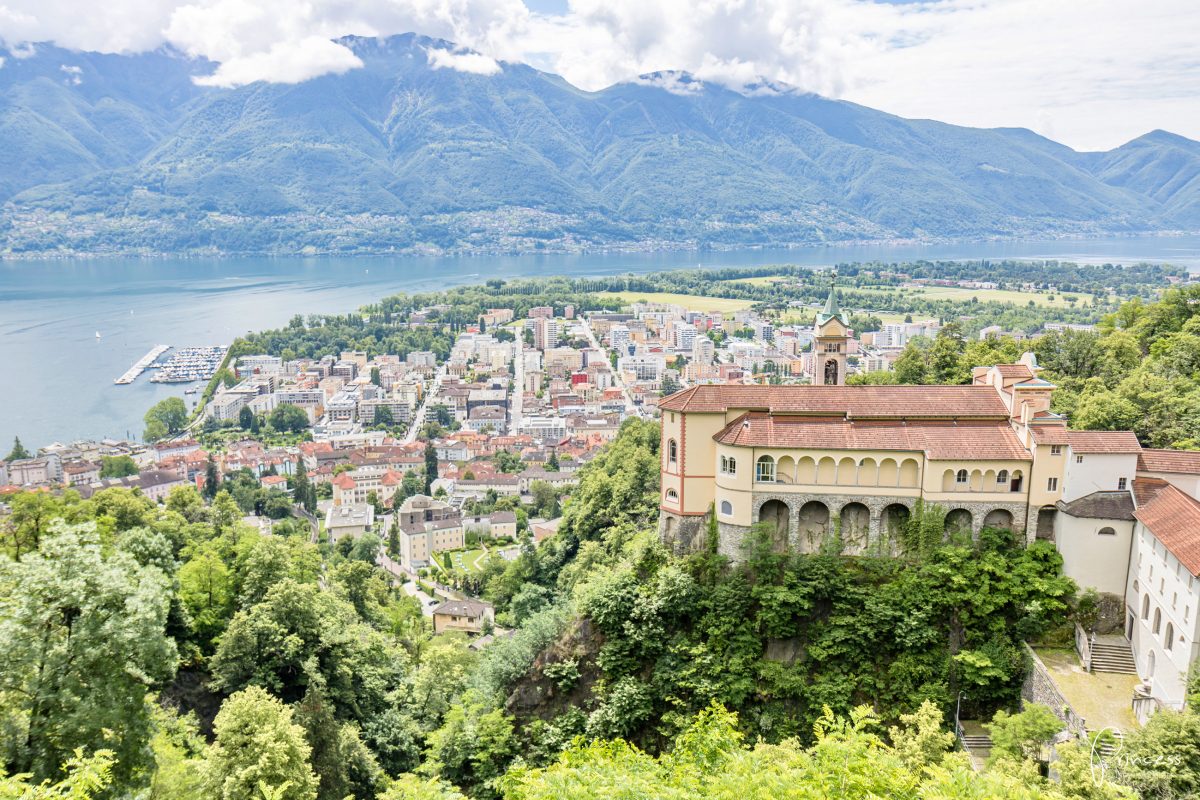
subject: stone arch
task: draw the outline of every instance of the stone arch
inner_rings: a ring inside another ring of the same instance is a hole
[[[813,458],[806,456],[799,459],[797,467],[797,483],[810,485],[817,483],[816,474],[817,470],[816,463]]]
[[[824,362],[823,372],[825,385],[840,385],[839,376],[839,365],[837,359],[829,359]]]
[[[833,485],[836,481],[836,477],[837,465],[833,458],[827,456],[820,459],[817,468],[817,478],[816,483],[823,485]]]
[[[893,538],[899,537],[911,516],[911,510],[906,506],[900,503],[893,503],[886,506],[881,513],[881,529]]]
[[[853,458],[848,457],[843,457],[838,463],[837,470],[836,484],[842,486],[852,486],[857,484],[857,465]]]
[[[1023,475],[1021,470],[1015,470],[1011,473],[1009,490],[1013,492],[1020,492],[1022,487],[1023,479]]]
[[[796,463],[793,457],[785,455],[778,459],[776,469],[776,481],[782,483],[791,484],[795,482],[795,475]]]
[[[1148,593],[1143,596],[1141,611],[1141,617],[1144,621],[1149,619],[1150,605],[1150,596]]]
[[[772,550],[778,553],[786,552],[790,526],[790,508],[783,500],[772,499],[763,503],[758,512],[758,522],[767,524],[771,526],[770,531]]]
[[[896,461],[891,458],[885,458],[880,462],[878,470],[878,486],[895,486],[899,485],[899,469]]]
[[[944,522],[944,529],[948,534],[959,533],[972,533],[974,520],[972,513],[968,510],[963,508],[956,508],[949,511],[946,516]]]
[[[1054,530],[1057,513],[1057,508],[1053,506],[1043,506],[1038,511],[1037,517],[1035,538],[1039,540],[1054,541]]]
[[[830,513],[828,507],[820,501],[809,501],[802,506],[799,512],[800,549],[802,553],[817,553],[829,530]]]
[[[1159,634],[1161,629],[1162,617],[1161,608],[1155,608],[1153,619],[1152,631],[1155,635]]]
[[[879,468],[877,463],[874,458],[869,457],[864,459],[859,463],[858,474],[858,485],[872,487],[879,485]]]
[[[1148,665],[1146,678],[1150,679],[1154,677],[1156,664],[1156,655],[1154,650],[1150,649],[1148,656]]]
[[[944,472],[942,484],[942,491],[947,492],[954,491],[956,487],[956,475],[955,471],[951,469],[948,469]]]
[[[840,514],[840,536],[842,544],[842,553],[846,555],[858,555],[865,551],[868,544],[871,514],[867,506],[858,502],[851,502],[842,507]]]
[[[667,516],[665,519],[665,532],[668,539],[672,538],[676,532],[677,520],[672,516]]]
[[[1012,513],[1005,509],[994,509],[988,512],[983,521],[983,527],[1009,530],[1013,529],[1014,518]]]
[[[899,475],[899,481],[898,485],[902,487],[914,488],[918,486],[919,482],[919,466],[917,461],[911,458],[904,460],[900,466]]]

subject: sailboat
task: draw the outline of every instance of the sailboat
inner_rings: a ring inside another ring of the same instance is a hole
[[[96,331],[95,334],[95,338],[98,340],[102,338],[101,335],[102,334],[98,331]]]

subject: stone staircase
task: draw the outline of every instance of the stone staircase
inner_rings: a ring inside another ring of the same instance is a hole
[[[993,744],[991,738],[977,723],[973,724],[967,723],[965,728],[959,726],[958,733],[959,741],[971,760],[973,767],[977,770],[981,770],[990,755]]]
[[[1104,759],[1111,759],[1122,749],[1123,743],[1123,732],[1109,728],[1104,731],[1105,737],[1104,741],[1096,742],[1093,748],[1094,753]],[[1098,732],[1089,730],[1088,732],[1089,736],[1095,736]]]
[[[1091,645],[1091,667],[1093,672],[1100,672],[1124,674],[1137,674],[1136,662],[1133,657],[1130,643],[1122,637],[1098,637]]]

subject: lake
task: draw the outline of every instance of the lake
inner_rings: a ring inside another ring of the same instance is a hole
[[[1168,262],[1200,272],[1200,236],[919,245],[818,247],[794,249],[746,249],[723,252],[416,258],[362,258],[114,259],[0,262],[0,361],[5,367],[0,396],[0,458],[17,434],[29,448],[81,438],[140,437],[144,411],[163,397],[182,394],[184,386],[151,384],[146,373],[134,385],[116,386],[112,382],[157,343],[179,347],[229,343],[241,333],[282,325],[295,314],[347,312],[377,298],[400,292],[426,291],[489,279],[557,275],[592,276],[679,268],[790,264],[820,266],[849,261],[939,259],[1053,258],[1089,263]]]

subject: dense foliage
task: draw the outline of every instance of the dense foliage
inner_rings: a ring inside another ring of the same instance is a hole
[[[1134,430],[1145,447],[1200,448],[1200,285],[1168,288],[1157,302],[1131,301],[1103,317],[1096,331],[1051,332],[1026,343],[1009,339],[968,340],[958,325],[946,325],[932,341],[923,339],[912,342],[896,361],[894,371],[857,376],[850,382],[969,383],[971,366],[1013,361],[1023,350],[1032,349],[1044,370],[1041,376],[1057,384],[1052,410],[1067,415],[1071,426],[1083,430]]]

